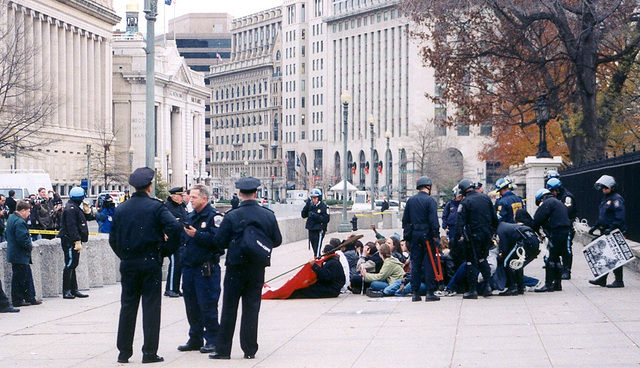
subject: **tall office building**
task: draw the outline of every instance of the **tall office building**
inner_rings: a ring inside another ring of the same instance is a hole
[[[212,90],[210,114],[211,134],[209,145],[212,149],[208,153],[211,159],[212,191],[221,197],[229,198],[235,190],[234,183],[239,177],[248,175],[260,178],[265,184],[260,189],[259,195],[273,199],[278,199],[278,190],[282,185],[282,156],[280,148],[281,106],[282,81],[281,76],[282,53],[281,46],[281,35],[282,13],[280,8],[273,8],[233,20],[231,31],[232,35],[231,60],[227,63],[211,66],[210,73],[206,77]]]
[[[0,162],[0,167],[7,169],[30,170],[40,169],[50,174],[54,190],[65,195],[72,186],[80,184],[87,174],[87,146],[99,144],[101,136],[112,132],[111,95],[111,63],[112,53],[111,30],[121,19],[114,13],[112,0],[62,1],[44,0],[40,1],[2,0],[0,4],[0,29],[6,31],[7,27],[17,31],[17,50],[21,57],[26,57],[24,78],[39,84],[39,88],[30,95],[29,103],[39,100],[46,104],[48,113],[37,121],[29,122],[30,127],[43,123],[42,129],[28,136],[21,135],[30,129],[23,130],[16,135],[16,140],[41,140],[47,142],[28,150],[17,150],[14,157],[11,148]],[[95,193],[100,188],[97,184],[91,192]],[[25,81],[20,80],[17,89]],[[4,115],[9,107],[5,104]],[[10,98],[4,103],[12,103]],[[3,42],[10,40],[3,37]]]
[[[347,179],[361,189],[371,189],[372,183],[377,196],[406,197],[414,188],[412,172],[416,167],[414,151],[421,151],[417,130],[427,132],[444,153],[451,168],[447,180],[454,181],[464,177],[482,181],[485,171],[485,163],[478,160],[477,155],[490,130],[474,127],[442,128],[437,118],[445,115],[447,106],[434,105],[424,94],[436,95],[438,87],[431,70],[423,65],[419,46],[409,33],[414,25],[399,7],[400,0],[284,0],[282,33],[283,47],[283,146],[286,180],[290,187],[309,189],[315,187],[327,189],[342,179],[344,164],[343,112],[340,96],[346,90],[352,97],[348,107],[347,142]],[[371,147],[371,117],[373,121],[373,155]],[[423,160],[417,164],[428,170]]]
[[[184,58],[180,56],[175,41],[169,40],[163,45],[156,45],[155,54],[155,93],[154,97],[156,130],[155,167],[165,181],[172,186],[190,186],[196,183],[208,184],[209,180],[205,168],[205,107],[211,92],[204,84],[204,75],[189,68]],[[145,165],[146,129],[146,54],[145,49],[146,43],[136,27],[128,27],[126,34],[114,34],[113,51],[113,102],[115,146],[113,150],[116,157],[116,162],[125,163],[127,171]],[[128,8],[127,19],[133,24],[137,24],[138,9]]]

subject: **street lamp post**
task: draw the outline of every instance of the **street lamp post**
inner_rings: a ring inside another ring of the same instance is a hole
[[[351,101],[351,96],[348,90],[344,90],[341,95],[341,101],[343,108],[343,200],[342,221],[339,225],[338,232],[348,232],[352,229],[347,219],[347,200],[348,196],[347,191],[347,150],[348,128],[348,106]]]
[[[271,200],[275,203],[274,185],[275,174],[271,174]]]
[[[130,172],[133,172],[133,164],[134,148],[131,146],[130,146],[128,151],[129,153],[129,166]]]
[[[144,11],[147,22],[146,55],[146,67],[145,112],[145,152],[146,156],[145,160],[146,166],[155,171],[155,153],[156,143],[155,139],[156,135],[155,120],[155,33],[155,24],[157,13],[157,0],[145,0],[144,5]],[[155,185],[152,185],[151,197],[155,197]]]
[[[373,163],[374,153],[374,132],[375,120],[372,114],[368,116],[368,121],[370,128],[370,141],[371,139],[370,151],[371,163]],[[373,165],[370,166],[371,178],[370,195],[371,209],[372,213],[374,210],[375,203],[374,198],[374,178]]]
[[[386,142],[386,169],[387,167],[386,184],[387,200],[388,202],[391,198],[390,186],[391,166],[390,155],[391,157],[390,146],[390,139],[392,135],[393,134],[389,131],[388,130],[385,134]]]
[[[535,105],[536,120],[539,128],[539,140],[538,151],[535,158],[553,158],[553,157],[547,148],[546,135],[546,125],[549,120],[550,115],[548,101],[545,94],[541,94],[537,99]]]
[[[169,183],[170,183],[169,178],[170,159],[170,151],[166,150],[168,151],[165,151],[166,163],[166,178]]]
[[[87,163],[87,197],[90,197],[91,193],[91,181],[90,177],[91,157],[91,145],[92,147],[91,141],[87,141],[86,145]]]
[[[185,189],[188,188],[188,173],[189,173],[188,169],[186,169],[184,170],[185,180]]]

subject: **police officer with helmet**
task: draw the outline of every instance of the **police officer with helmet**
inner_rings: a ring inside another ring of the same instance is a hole
[[[458,207],[458,219],[456,225],[456,242],[464,237],[466,258],[468,270],[467,275],[468,291],[463,295],[463,299],[478,299],[477,285],[478,271],[482,274],[485,281],[482,293],[484,297],[490,296],[492,291],[488,281],[491,275],[490,267],[487,260],[492,243],[492,236],[498,225],[498,219],[491,200],[485,193],[478,193],[475,189],[474,183],[467,179],[462,179],[457,186],[464,197]]]
[[[302,218],[307,218],[305,227],[309,233],[309,241],[313,250],[313,254],[317,257],[320,257],[321,237],[326,231],[327,225],[330,220],[330,217],[327,212],[327,206],[322,200],[322,192],[318,189],[313,189],[310,193],[310,198],[308,198],[301,212]]]
[[[282,236],[275,215],[270,209],[263,207],[256,201],[257,195],[257,189],[261,184],[259,178],[247,177],[236,182],[236,187],[239,191],[241,202],[238,208],[227,212],[214,239],[215,247],[228,248],[225,264],[226,268],[224,282],[223,302],[220,323],[220,328],[217,336],[215,352],[208,356],[212,359],[230,359],[231,350],[239,303],[242,297],[242,313],[240,331],[240,343],[246,359],[254,359],[258,348],[257,337],[258,321],[265,270],[266,265],[255,263],[244,254],[241,246],[244,242],[243,235],[248,226],[258,230],[267,237],[273,248],[279,246],[282,242]]]
[[[82,242],[88,242],[88,229],[85,214],[82,208],[85,195],[84,189],[78,187],[74,187],[69,191],[70,199],[63,210],[60,222],[60,231],[58,236],[61,238],[61,245],[63,250],[65,265],[63,272],[63,299],[85,298],[89,296],[79,292],[76,275],[76,271],[79,261],[79,256],[82,249]]]
[[[430,260],[437,260],[435,251],[439,238],[439,223],[437,215],[437,203],[430,195],[432,180],[426,176],[422,176],[415,182],[418,193],[407,200],[402,220],[403,233],[404,239],[411,244],[410,260],[411,264],[411,273],[412,301],[421,301],[421,297],[418,293],[423,278],[427,288],[425,301],[437,301],[441,299],[434,294],[437,289],[435,278],[435,263]]]
[[[495,203],[496,213],[499,221],[511,223],[515,223],[515,214],[518,209],[524,209],[524,201],[512,191],[512,181],[508,178],[504,177],[496,181],[495,188],[501,196]]]
[[[563,290],[561,284],[563,269],[562,263],[560,261],[560,254],[565,247],[568,240],[571,223],[569,219],[567,207],[550,193],[549,189],[542,188],[537,191],[535,198],[538,207],[534,215],[534,220],[533,229],[537,234],[542,227],[548,239],[548,255],[545,260],[545,285],[535,290],[535,292],[550,292]]]
[[[546,183],[546,188],[561,202],[567,207],[569,218],[572,224],[575,220],[577,216],[576,200],[572,193],[565,188],[559,178],[552,177]],[[567,280],[571,279],[571,271],[573,258],[572,247],[572,242],[575,236],[575,231],[571,225],[568,239],[565,246],[560,248],[560,252],[563,268],[562,279]]]
[[[549,180],[553,178],[560,179],[560,175],[558,171],[554,169],[551,169],[547,171],[544,176],[545,185]]]
[[[594,235],[595,231],[599,230],[601,235],[609,235],[613,230],[618,229],[625,234],[627,228],[625,206],[623,197],[617,191],[617,185],[615,180],[612,176],[606,175],[602,175],[595,183],[594,188],[604,194],[600,204],[598,220],[594,226],[589,230],[589,235]],[[624,287],[623,276],[623,268],[619,267],[613,270],[615,278],[614,282],[610,284],[606,284],[607,274],[604,275],[597,279],[589,280],[590,284],[611,288],[620,288]]]
[[[163,362],[163,358],[157,355],[159,339],[161,316],[162,282],[162,258],[175,252],[179,245],[179,240],[184,228],[168,210],[162,201],[150,197],[152,182],[155,171],[147,166],[135,170],[129,177],[129,184],[135,188],[136,192],[116,209],[109,238],[109,244],[120,260],[121,286],[121,305],[117,335],[118,363],[127,363],[133,352],[133,344],[138,306],[142,298],[142,318],[144,341],[142,348],[142,363]]]

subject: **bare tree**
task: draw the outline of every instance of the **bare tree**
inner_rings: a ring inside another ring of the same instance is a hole
[[[98,135],[98,140],[97,144],[92,144],[93,148],[91,156],[91,162],[94,163],[91,167],[91,176],[95,178],[101,178],[104,190],[111,184],[116,183],[126,183],[130,170],[130,164],[128,160],[122,160],[123,155],[116,151],[116,137],[120,130],[124,128],[124,125],[118,125],[111,130],[106,124],[101,124],[96,128]]]
[[[430,177],[434,183],[434,186],[442,189],[448,187],[462,179],[463,169],[462,157],[459,157],[459,150],[450,148],[449,141],[446,136],[442,136],[437,134],[433,120],[430,120],[425,123],[413,125],[412,132],[413,141],[412,144],[413,153],[415,153],[416,177],[425,175]]]
[[[40,45],[29,43],[27,35],[31,30],[25,25],[23,20],[3,14],[8,8],[6,0],[0,0],[0,151],[18,151],[22,154],[28,154],[36,148],[53,143],[56,139],[52,135],[43,135],[43,130],[46,126],[50,116],[54,113],[59,102],[50,90],[50,86],[35,72],[34,61],[37,54],[41,52]]]

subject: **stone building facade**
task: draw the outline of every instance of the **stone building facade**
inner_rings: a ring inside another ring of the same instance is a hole
[[[112,0],[73,0],[63,1],[45,0],[41,1],[3,0],[0,12],[2,26],[23,25],[25,52],[32,53],[26,66],[34,79],[42,83],[42,94],[47,94],[56,105],[51,114],[47,115],[43,129],[37,134],[51,139],[49,144],[44,144],[29,152],[17,152],[16,157],[0,158],[0,167],[5,169],[42,170],[50,174],[54,190],[65,196],[73,185],[80,185],[80,180],[87,177],[87,145],[99,143],[101,135],[112,130],[111,95],[112,87],[111,80],[112,28],[121,19],[114,13]],[[102,188],[97,182],[92,191],[93,194]],[[14,158],[17,165],[13,167]]]
[[[228,198],[235,192],[234,183],[241,176],[250,175],[261,179],[264,184],[260,189],[259,195],[271,199],[279,198],[278,188],[282,186],[282,154],[280,149],[281,107],[282,82],[281,75],[281,34],[282,14],[280,8],[274,8],[236,19],[232,23],[232,41],[231,60],[227,63],[212,66],[207,77],[209,86],[212,90],[210,114],[211,133],[210,144],[212,191],[223,198]]]

